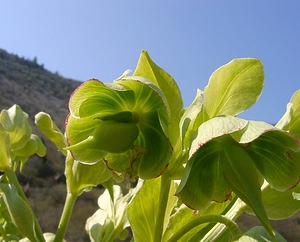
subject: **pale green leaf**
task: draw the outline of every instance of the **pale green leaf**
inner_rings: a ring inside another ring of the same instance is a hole
[[[300,136],[300,90],[299,90],[295,92],[290,101],[287,105],[287,109],[286,112],[276,125],[276,127],[280,128],[281,129],[287,130],[298,137],[299,140]]]
[[[287,242],[276,230],[275,233],[275,238],[272,238],[268,233],[263,227],[258,226],[252,228],[248,231],[240,238],[236,241],[241,242],[273,242],[274,240],[278,242]]]
[[[263,134],[271,130],[278,130],[274,126],[264,122],[258,121],[254,121],[250,120],[245,128],[230,135],[238,142],[242,144],[249,143],[256,139]]]
[[[45,241],[43,237],[41,238],[39,237],[39,233],[37,233],[37,225],[35,223],[34,215],[28,204],[23,199],[18,193],[16,189],[13,185],[1,183],[0,186],[1,194],[3,197],[5,203],[10,215],[13,222],[22,234],[27,237],[31,241],[35,241],[40,242]]]
[[[293,215],[300,210],[300,201],[296,199],[295,200],[294,194],[296,194],[300,192],[300,187],[299,185],[292,189],[284,192],[280,192],[272,188],[270,187],[272,186],[266,184],[266,186],[263,186],[262,193],[262,201],[268,216],[271,219],[284,219],[289,217]],[[253,211],[248,207],[247,206],[246,210],[248,213],[253,214]]]
[[[190,161],[189,160],[185,168],[183,176],[180,184],[175,194],[189,207],[194,209],[203,210],[207,208],[212,201],[225,202],[230,196],[231,190],[227,184],[224,177],[222,163],[220,154],[218,150],[218,145],[214,142],[210,142],[200,148]]]
[[[280,130],[271,130],[261,135],[259,138],[248,144],[245,148],[249,153],[258,169],[271,186],[277,190],[281,191],[285,191],[290,188],[295,186],[298,182],[300,177],[300,145],[298,140],[293,136],[288,133],[284,132]]]
[[[297,193],[293,192],[292,195],[294,199],[299,201],[300,199],[300,193]]]
[[[157,216],[162,216],[157,214],[160,206],[159,201],[161,182],[161,178],[154,179],[145,181],[142,187],[136,195],[133,200],[128,206],[128,211],[127,209],[128,216],[133,232],[134,237],[136,242],[144,242],[146,237],[148,241],[156,242],[154,240],[154,233]],[[165,216],[163,230],[164,232],[169,222],[169,218],[177,200],[174,195],[175,189],[174,183],[172,183],[168,197],[168,201],[167,207],[165,212]]]
[[[135,71],[133,75],[145,77],[151,81],[162,90],[165,96],[170,107],[171,114],[171,118],[172,122],[170,128],[170,139],[174,145],[178,138],[179,137],[178,128],[180,116],[180,113],[183,108],[183,102],[180,91],[177,84],[173,78],[164,70],[155,64],[151,59],[149,55],[146,51],[142,51]]]
[[[264,77],[263,68],[262,64],[259,60],[251,58],[244,58],[240,59],[235,59],[215,71],[211,76],[208,84],[204,90],[204,108],[209,118],[219,115],[236,115],[252,106],[257,100],[262,92]]]
[[[238,118],[231,116],[219,116],[221,117],[216,117],[209,120],[203,123],[198,129],[195,137],[192,143],[190,151],[190,156],[191,158],[196,151],[202,146],[209,141],[217,137],[223,136],[224,135],[233,133],[243,129],[248,123],[246,120]]]
[[[190,106],[185,109],[180,121],[180,137],[182,141],[183,145],[183,148],[188,149],[191,143],[193,137],[197,128],[199,128],[194,126],[195,120],[201,112],[203,103],[203,93],[202,91],[198,89],[197,92],[196,96],[194,100]]]
[[[224,147],[224,152],[225,158],[222,163],[224,171],[224,175],[227,181],[234,192],[238,196],[248,205],[252,208],[254,212],[262,224],[271,235],[273,234],[273,230],[269,221],[262,202],[261,193],[261,177],[258,171],[255,166],[253,161],[247,152],[241,147],[235,143],[225,142],[227,143],[222,142]]]

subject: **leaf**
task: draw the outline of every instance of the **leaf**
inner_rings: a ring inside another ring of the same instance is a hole
[[[300,90],[299,90],[295,92],[290,101],[287,105],[287,108],[286,112],[276,125],[277,128],[284,129],[297,136],[298,139],[300,139],[300,94]]]
[[[6,206],[7,206],[9,213],[13,222],[23,235],[27,237],[30,241],[45,241],[44,238],[39,238],[38,235],[39,233],[36,232],[37,226],[35,223],[34,215],[32,214],[32,210],[30,209],[28,205],[21,197],[18,193],[16,189],[13,185],[1,183],[0,186],[1,191],[1,195],[2,195]]]
[[[286,242],[286,241],[276,230],[275,233],[275,238],[272,238],[263,227],[258,226],[252,228],[248,231],[240,238],[236,241],[241,242],[260,242],[262,241],[267,242],[271,242],[275,240],[275,241],[280,242]]]
[[[245,128],[249,121],[231,116],[220,116],[211,119],[205,122],[201,125],[199,127],[192,143],[190,150],[189,157],[192,157],[194,153],[198,150],[206,143],[213,139],[221,136],[227,134],[232,134],[236,132]]]
[[[224,178],[223,169],[221,164],[221,160],[220,153],[215,151],[218,147],[215,142],[210,142],[203,146],[191,160],[189,160],[185,168],[184,173],[179,186],[177,189],[176,194],[187,206],[193,209],[199,210],[203,210],[207,208],[212,201],[216,201],[221,202],[226,201],[230,197],[231,191]]]
[[[247,149],[255,164],[258,169],[268,182],[273,188],[279,191],[285,191],[295,186],[299,182],[300,176],[300,145],[298,140],[293,136],[288,133],[284,132],[280,130],[271,130],[264,133],[257,139],[250,143],[246,149]]]
[[[300,187],[299,185],[292,189],[284,192],[281,192],[274,189],[269,185],[266,183],[268,185],[264,185],[262,191],[262,198],[263,204],[267,214],[270,219],[284,219],[289,217],[293,215],[300,210],[300,201],[295,199],[294,194],[300,192]],[[253,214],[253,212],[248,206],[246,209],[247,213]]]
[[[273,234],[273,230],[269,221],[263,205],[261,196],[261,192],[260,188],[262,184],[260,182],[261,178],[250,156],[242,148],[237,145],[233,143],[232,144],[223,142],[225,159],[224,160],[223,166],[225,178],[236,195],[240,197],[243,201],[251,207],[258,218],[262,224],[271,235]]]
[[[189,149],[190,145],[191,145],[192,139],[198,127],[195,127],[194,124],[197,117],[201,112],[203,103],[203,93],[202,91],[198,89],[197,92],[195,99],[189,107],[185,109],[180,121],[180,137],[182,141],[184,150],[185,149]]]
[[[161,178],[154,179],[145,181],[142,187],[136,195],[133,200],[128,206],[127,210],[128,216],[133,232],[134,238],[136,242],[143,241],[147,238],[147,241],[154,241],[154,233],[157,216],[162,216],[158,215],[159,205],[159,198],[161,183]],[[169,222],[169,218],[177,200],[175,196],[173,196],[175,189],[174,183],[172,183],[170,191],[168,197],[168,202],[165,214],[164,225],[163,230],[164,232]]]
[[[252,106],[257,100],[262,92],[264,77],[263,68],[262,64],[259,60],[251,58],[244,58],[240,59],[235,59],[215,71],[211,76],[208,84],[204,90],[204,108],[209,118],[219,115],[236,115]]]
[[[155,64],[151,59],[148,53],[144,50],[141,54],[136,68],[133,75],[136,76],[141,76],[146,78],[153,82],[157,86],[161,89],[166,97],[168,104],[170,107],[171,114],[170,119],[171,117],[172,122],[170,126],[170,139],[174,146],[179,136],[178,129],[179,121],[180,117],[180,113],[183,108],[183,102],[180,91],[177,84],[173,78],[164,70]]]

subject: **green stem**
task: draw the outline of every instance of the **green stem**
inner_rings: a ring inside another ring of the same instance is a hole
[[[19,195],[27,204],[30,210],[31,209],[31,205],[28,200],[19,182],[13,169],[11,168],[7,168],[5,172],[6,177],[7,176],[9,183],[14,185],[16,188]],[[31,211],[31,212],[33,216],[35,227],[36,237],[41,239],[41,241],[44,241],[44,238],[42,230],[38,221],[33,211]]]
[[[62,242],[65,236],[66,231],[71,217],[74,206],[78,196],[77,194],[68,193],[66,199],[64,207],[59,224],[54,241],[55,242]]]
[[[165,215],[168,202],[169,195],[171,183],[171,179],[165,174],[164,173],[161,177],[160,193],[159,200],[158,214],[157,215],[154,233],[154,242],[160,242],[162,238],[164,225]]]
[[[245,203],[241,200],[239,198],[235,197],[230,205],[228,211],[223,215],[227,218],[233,221],[235,221],[243,212],[245,208]],[[223,224],[219,224],[221,223],[217,224],[212,228],[210,230],[204,237],[202,240],[205,241],[213,241],[220,237],[226,230],[228,228]]]
[[[231,231],[232,235],[232,239],[234,240],[240,237],[241,235],[238,225],[233,221],[222,215],[218,215],[212,214],[214,215],[205,215],[197,217],[176,231],[168,241],[169,242],[176,242],[188,232],[201,224],[206,223],[221,223],[225,225]]]

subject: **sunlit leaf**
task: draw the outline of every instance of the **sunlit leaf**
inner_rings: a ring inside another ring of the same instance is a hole
[[[276,230],[275,233],[275,238],[271,237],[266,230],[262,227],[257,226],[252,228],[243,235],[243,236],[236,241],[241,242],[263,242],[261,241],[267,242],[271,242],[275,241],[280,242],[286,242],[286,241]]]
[[[150,180],[145,181],[141,189],[134,198],[132,202],[128,206],[128,216],[133,232],[134,237],[136,242],[145,241],[145,237],[148,241],[154,241],[154,233],[157,216],[163,216],[159,213],[158,215],[159,205],[160,207],[159,200],[161,184],[161,178],[158,178]],[[170,191],[168,197],[168,202],[164,221],[163,230],[164,232],[169,222],[169,217],[174,207],[177,200],[174,195],[175,189],[174,183],[172,183]]]
[[[287,109],[286,112],[276,125],[278,128],[290,131],[291,133],[295,135],[300,139],[300,90],[299,90],[295,92],[290,101],[287,105]]]
[[[300,148],[299,141],[295,139],[292,135],[286,133],[279,130],[272,130],[263,134],[257,139],[250,143],[247,149],[254,162],[256,166],[271,186],[277,190],[282,191],[289,189],[297,184],[300,178]]]
[[[40,238],[36,230],[37,226],[35,223],[34,214],[33,216],[32,211],[27,204],[18,193],[16,189],[13,185],[1,183],[0,186],[1,194],[8,209],[10,215],[13,222],[23,235],[27,237],[31,241],[44,241],[44,238]]]
[[[225,146],[224,152],[225,156],[223,166],[225,178],[236,195],[240,197],[243,201],[251,207],[262,224],[270,234],[273,234],[273,230],[269,221],[262,202],[261,193],[260,186],[261,188],[261,178],[259,173],[255,166],[254,162],[244,149],[233,143],[232,144],[224,144]]]
[[[160,88],[163,92],[166,97],[168,103],[170,107],[171,117],[170,115],[172,121],[170,125],[170,139],[174,146],[179,136],[178,130],[178,126],[180,117],[180,113],[183,108],[183,102],[180,91],[177,84],[173,78],[164,70],[155,64],[146,51],[144,50],[141,54],[136,68],[133,75],[136,76],[141,76],[147,78]]]
[[[204,108],[209,118],[219,115],[234,115],[238,114],[252,106],[257,100],[262,92],[264,77],[263,68],[262,64],[259,60],[251,58],[244,58],[240,59],[235,59],[232,61],[216,70],[211,76],[208,84],[204,90]]]
[[[289,217],[293,215],[298,211],[300,210],[300,203],[299,199],[295,199],[294,194],[296,194],[300,192],[300,187],[299,185],[292,189],[284,192],[281,192],[274,189],[269,185],[265,185],[267,186],[263,186],[262,193],[262,198],[263,204],[267,214],[270,219],[284,219]],[[253,214],[253,212],[248,206],[246,210],[247,212],[248,213]]]
[[[221,202],[226,201],[230,196],[231,190],[226,181],[225,181],[223,168],[221,162],[221,154],[215,151],[218,149],[218,144],[211,142],[202,147],[192,159],[188,161],[180,184],[175,194],[189,207],[193,209],[200,210],[206,209],[212,201],[216,201]]]
[[[220,116],[211,119],[203,123],[198,129],[195,137],[192,143],[190,150],[190,157],[206,143],[211,140],[218,137],[222,136],[226,134],[231,134],[236,132],[245,128],[249,121],[231,116]]]
[[[197,94],[194,100],[190,106],[185,109],[181,119],[180,122],[180,137],[182,140],[184,149],[188,149],[191,144],[192,139],[198,127],[195,127],[194,125],[196,117],[201,114],[202,107],[203,103],[203,93],[201,90],[197,90]]]

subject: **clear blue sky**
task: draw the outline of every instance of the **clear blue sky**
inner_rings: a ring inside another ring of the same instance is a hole
[[[93,0],[70,1],[49,0],[21,1],[10,0],[0,2],[0,47],[10,52],[29,59],[37,58],[39,63],[44,65],[46,69],[59,72],[63,76],[83,81],[90,78],[97,78],[105,82],[109,82],[120,75],[127,69],[134,69],[141,50],[146,49],[154,61],[173,76],[181,89],[186,107],[193,99],[197,88],[203,89],[206,85],[209,77],[214,70],[234,58],[241,57],[255,57],[263,61],[265,69],[265,88],[260,100],[241,117],[276,123],[285,111],[286,105],[294,91],[300,88],[300,1],[254,0],[250,1],[242,0],[202,0],[186,1],[172,0],[132,1],[128,0],[110,1]]]

